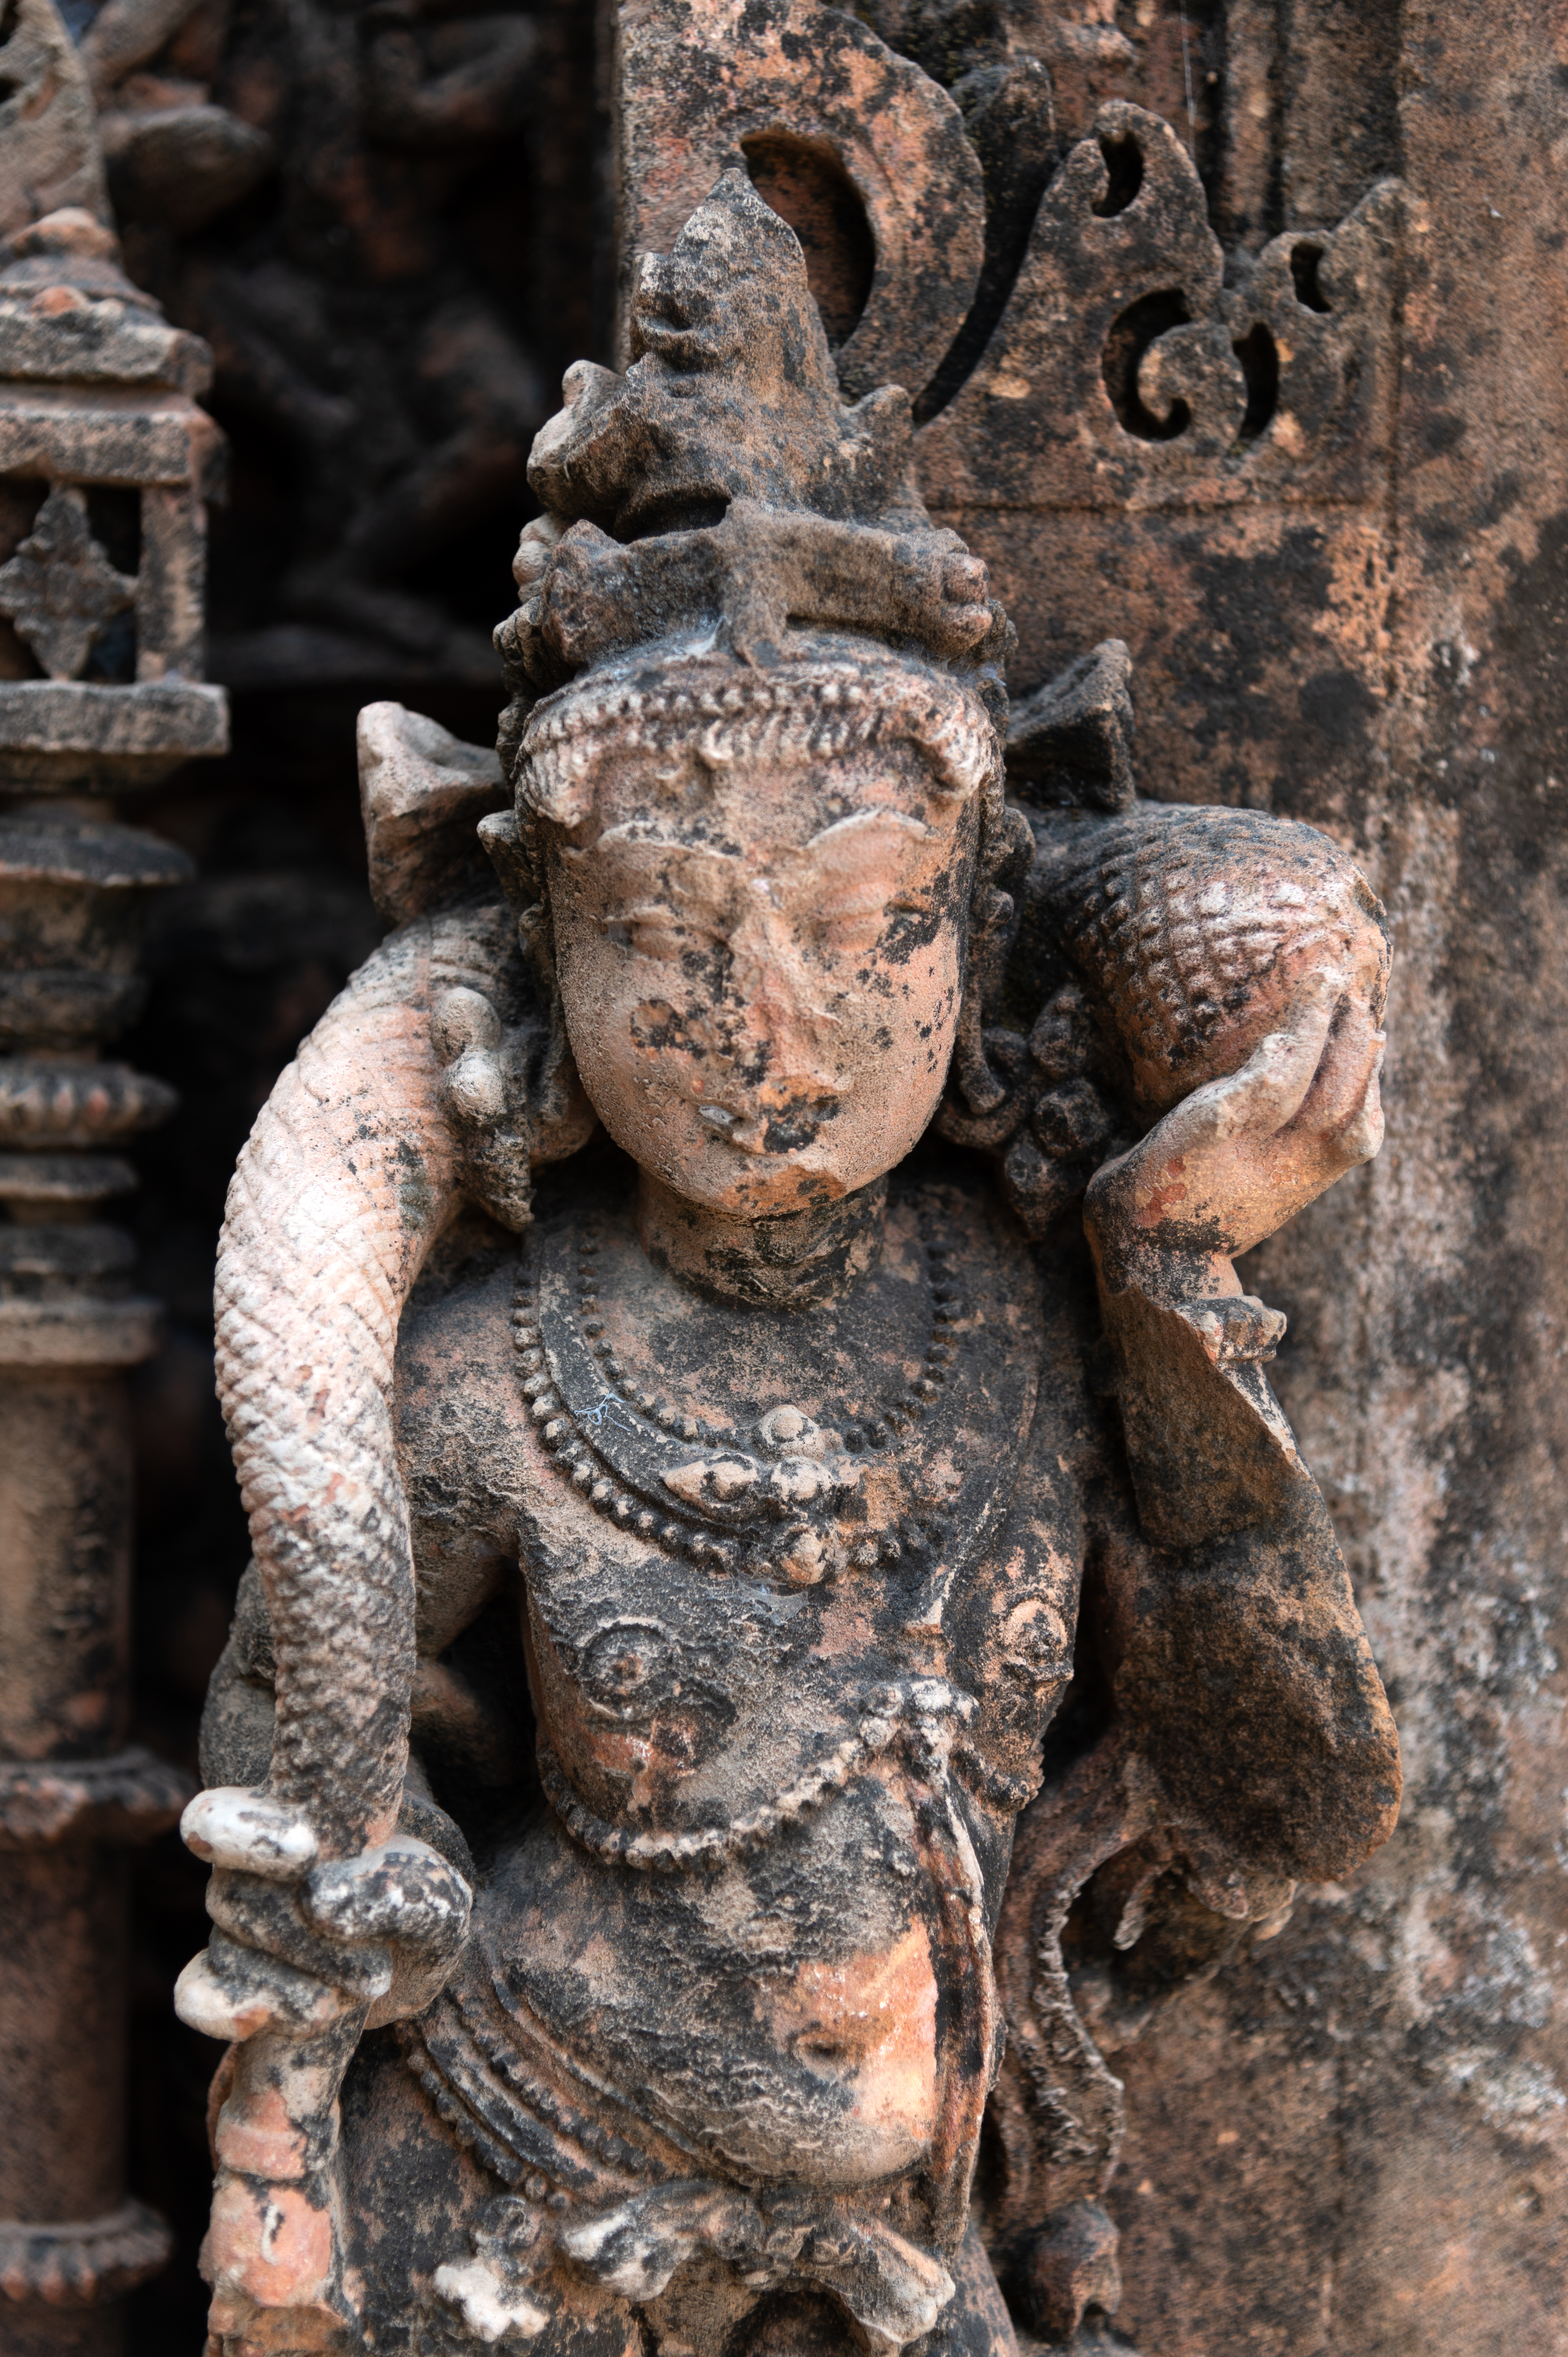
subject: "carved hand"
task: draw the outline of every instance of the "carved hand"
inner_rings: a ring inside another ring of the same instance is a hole
[[[1375,1156],[1383,1135],[1379,1084],[1383,1042],[1364,990],[1330,970],[1310,977],[1297,993],[1283,1028],[1267,1036],[1240,1071],[1198,1089],[1165,1115],[1138,1146],[1098,1171],[1085,1199],[1085,1223],[1109,1291],[1119,1292],[1132,1281],[1166,1302],[1239,1292],[1229,1261],[1271,1234],[1351,1168]]]
[[[218,1936],[182,1976],[176,2000],[182,2018],[211,2036],[242,2040],[269,2025],[297,2032],[320,2028],[349,2009],[367,2007],[371,2026],[417,2012],[435,1997],[449,1974],[466,1938],[471,1895],[461,1875],[428,1844],[403,1833],[352,1858],[317,1863],[307,1826],[269,1796],[227,1788],[202,1793],[188,1811],[181,1829],[189,1847],[214,1864],[206,1903]]]
[[[340,2348],[356,2328],[359,2287],[345,2260],[337,2168],[339,2088],[363,2029],[421,2009],[438,1991],[463,1946],[471,1898],[465,1879],[430,1846],[403,1833],[348,1859],[323,1861],[306,1813],[267,1792],[220,1786],[198,1795],[181,1823],[187,1845],[213,1866],[207,1903],[216,1929],[207,1950],[181,1974],[175,1998],[181,2018],[209,2035],[235,2041],[231,2072],[213,2131],[218,2173],[203,2265],[213,2288],[209,2343],[225,2357],[251,2357],[262,2349],[302,2352]]]

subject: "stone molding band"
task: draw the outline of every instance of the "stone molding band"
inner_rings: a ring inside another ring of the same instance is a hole
[[[162,1308],[156,1301],[139,1297],[119,1301],[70,1297],[54,1300],[0,1299],[0,1369],[60,1367],[114,1369],[137,1365],[152,1356],[160,1340]]]
[[[0,1144],[7,1147],[70,1148],[111,1146],[169,1117],[178,1100],[166,1083],[118,1063],[76,1061],[29,1056],[0,1060]]]
[[[187,1777],[138,1745],[106,1759],[77,1761],[0,1762],[0,1853],[86,1842],[138,1843],[154,1837],[176,1823],[191,1792]],[[11,2231],[0,2224],[0,2237]]]
[[[539,705],[525,726],[520,791],[532,811],[560,820],[607,755],[641,752],[663,759],[696,748],[708,765],[766,758],[776,762],[810,763],[905,740],[926,756],[940,791],[966,798],[995,778],[998,756],[995,731],[975,690],[888,651],[872,673],[847,661],[795,662],[783,675],[714,675],[693,658],[689,683],[677,674],[663,688],[648,689],[634,680],[573,682]]]
[[[187,681],[139,681],[129,686],[101,685],[82,681],[28,681],[0,685],[0,750],[9,754],[43,753],[84,744],[107,756],[152,756],[166,761],[222,753],[228,749],[227,703],[222,688]]]
[[[174,2248],[172,2232],[156,2213],[139,2201],[129,2200],[97,2221],[36,2224],[0,2220],[0,2293],[15,2303],[40,2301],[56,2307],[90,2307],[116,2298],[162,2268]]]

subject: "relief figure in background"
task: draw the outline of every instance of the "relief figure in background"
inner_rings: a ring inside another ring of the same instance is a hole
[[[1375,1150],[1387,942],[1377,902],[1325,836],[1254,813],[1136,800],[1125,650],[1102,647],[1015,714],[1004,795],[1006,626],[978,564],[910,490],[908,401],[894,387],[843,407],[794,233],[729,174],[664,256],[644,261],[628,372],[576,368],[530,468],[545,512],[521,545],[499,762],[391,705],[360,724],[372,880],[392,931],[306,1041],[259,1121],[233,1183],[218,1282],[220,1382],[256,1551],[209,1702],[188,1840],[212,1863],[212,1943],[181,1979],[184,2018],[232,2042],[214,2089],[213,2353],[328,2349],[466,2352],[1013,2352],[1015,2323],[1065,2347],[1114,2309],[1118,2090],[1086,2019],[1128,1959],[1170,1983],[1281,1919],[1297,1878],[1342,1876],[1389,1835],[1400,1794],[1397,1741],[1324,1505],[1262,1374],[1283,1321],[1242,1289],[1233,1261]]]

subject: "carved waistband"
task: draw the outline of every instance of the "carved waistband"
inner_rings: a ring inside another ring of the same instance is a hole
[[[453,2134],[505,2185],[522,2188],[533,2201],[559,2209],[569,2200],[602,2201],[692,2170],[697,2156],[675,2137],[654,2127],[610,2085],[587,2075],[513,1991],[500,1991],[488,1953],[474,1948],[446,1989],[421,2018],[396,2026],[403,2058]]]
[[[639,1831],[613,1824],[592,1811],[575,1791],[552,1744],[542,1731],[538,1744],[538,1763],[546,1797],[575,1841],[602,1859],[652,1872],[719,1867],[757,1848],[847,1785],[902,1741],[913,1737],[924,1766],[934,1754],[963,1772],[971,1760],[982,1764],[967,1746],[954,1752],[954,1735],[975,1714],[975,1699],[939,1679],[919,1678],[875,1689],[858,1726],[824,1758],[810,1765],[776,1798],[719,1825]]]
[[[490,2340],[498,2317],[525,2339],[544,2330],[555,2301],[548,2276],[559,2253],[634,2304],[658,2298],[682,2266],[704,2255],[734,2267],[757,2291],[793,2279],[829,2290],[862,2327],[874,2347],[894,2352],[929,2330],[952,2294],[952,2279],[941,2261],[847,2199],[786,2186],[748,2191],[703,2177],[698,2156],[632,2113],[609,2087],[590,2083],[510,1996],[503,2006],[489,1973],[462,1975],[419,2022],[398,2026],[405,2060],[450,2129],[512,2193],[489,2202],[471,2231],[472,2256],[445,2264],[435,2274],[435,2291]]]

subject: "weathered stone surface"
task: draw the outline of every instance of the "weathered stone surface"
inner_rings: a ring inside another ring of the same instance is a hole
[[[124,2198],[124,2102],[127,1890],[119,1852],[166,1827],[188,1789],[182,1772],[128,1745],[132,1444],[127,1374],[158,1348],[160,1306],[131,1291],[132,1240],[90,1215],[134,1179],[116,1156],[76,1150],[116,1145],[166,1117],[177,1100],[165,1083],[92,1055],[133,1019],[146,994],[134,968],[147,899],[191,875],[186,855],[120,825],[38,813],[40,794],[125,791],[228,741],[224,697],[201,684],[204,509],[222,437],[191,396],[207,381],[206,354],[124,276],[108,210],[87,71],[48,0],[19,0],[0,28],[0,799],[36,807],[0,817],[0,1901],[7,1925],[5,1988],[0,1998],[0,2336],[23,2357],[112,2357],[124,2342],[117,2301],[166,2262],[173,2236],[145,2205]]]
[[[367,706],[359,716],[358,735],[361,798],[371,887],[378,912],[391,928],[406,923],[434,903],[488,890],[493,875],[477,833],[480,820],[509,806],[510,795],[498,758],[489,749],[462,745],[444,730],[393,705]]]
[[[202,480],[220,442],[211,421],[175,392],[154,393],[134,407],[91,391],[41,384],[6,387],[0,400],[0,470],[7,474],[132,484],[177,484]]]
[[[431,726],[375,706],[360,731],[372,873],[402,927],[337,1001],[261,1117],[232,1188],[219,1277],[219,1373],[257,1558],[211,1695],[187,1843],[212,1865],[213,1939],[178,1984],[183,2018],[235,2047],[220,2083],[209,2271],[216,2341],[373,2344],[395,2316],[430,2345],[475,2350],[505,2336],[703,2352],[815,2346],[825,2318],[874,2350],[1015,2352],[1007,2305],[1061,2346],[1114,2299],[1120,2098],[1072,1998],[1068,1915],[1105,1878],[1120,1933],[1192,1940],[1200,1969],[1285,1913],[1298,1879],[1349,1871],[1389,1835],[1399,1801],[1398,1743],[1321,1501],[1261,1371],[1283,1329],[1230,1264],[1375,1150],[1388,950],[1379,905],[1328,838],[1262,815],[1128,802],[1126,654],[1109,649],[1029,711],[1026,737],[1046,784],[1087,763],[1090,806],[1024,813],[1002,796],[1004,622],[980,567],[908,488],[909,398],[892,388],[845,412],[799,242],[733,171],[639,280],[628,373],[575,370],[532,466],[546,512],[520,547],[500,760],[516,804],[478,820],[504,900],[454,857],[496,777]],[[520,1684],[487,1689],[467,1644],[483,1628],[527,1675],[538,1733],[538,1787],[518,1753]],[[1097,1278],[1116,1427],[1090,1402],[1084,1317]],[[975,1161],[921,1142],[938,1113],[943,1136],[994,1154],[1021,1224],[991,1205]],[[380,2236],[366,2196],[372,2149],[392,2161],[401,2233]],[[627,1161],[580,1158],[597,1119]],[[464,1803],[440,1760],[480,1781]],[[993,2160],[971,2208],[987,2115]]]
[[[156,1348],[161,1324],[159,1306],[152,1300],[96,1301],[0,1299],[0,1366],[131,1367],[145,1362]]]
[[[0,1060],[0,1136],[6,1146],[35,1145],[48,1149],[70,1146],[91,1146],[115,1143],[166,1117],[177,1099],[166,1084],[120,1064],[55,1061],[30,1058]]]
[[[116,774],[106,766],[113,758],[130,764],[159,758],[181,759],[226,749],[227,709],[221,689],[191,683],[139,683],[128,692],[86,683],[49,683],[46,690],[24,692],[28,683],[0,683],[0,748],[7,756],[7,775],[24,788],[37,783],[27,769],[31,757],[66,756],[78,746],[102,761],[105,780]],[[132,765],[125,773],[134,785],[139,774]]]
[[[128,686],[0,681],[0,756],[14,789],[32,793],[132,791],[155,785],[186,759],[221,753],[229,742],[229,716],[225,692],[218,687],[169,681],[143,681]]]
[[[108,381],[126,386],[171,386],[196,395],[206,390],[210,379],[210,360],[198,339],[170,328],[142,307],[129,307],[107,269],[99,300],[80,286],[70,290],[88,296],[78,303],[40,304],[39,297],[50,296],[60,273],[44,252],[35,253],[38,240],[25,233],[12,242],[12,251],[33,256],[29,268],[11,267],[6,274],[7,299],[3,307],[6,371],[14,379],[33,383]]]
[[[137,1174],[130,1164],[116,1157],[79,1154],[45,1154],[0,1152],[0,1200],[23,1206],[32,1215],[41,1208],[88,1205],[134,1190]]]
[[[533,348],[557,337],[550,304],[530,301],[540,277],[554,283],[557,313],[585,307],[588,238],[561,225],[561,210],[591,203],[586,176],[560,127],[584,110],[585,92],[564,73],[565,53],[592,48],[592,14],[560,7],[416,10],[381,17],[309,2],[218,18],[202,7],[110,3],[95,18],[84,48],[100,102],[109,179],[137,274],[216,354],[219,404],[240,425],[242,507],[261,497],[266,554],[251,544],[227,576],[216,669],[236,685],[442,678],[491,683],[487,594],[451,581],[453,565],[504,579],[512,532],[497,524],[525,502],[527,447],[547,405]],[[248,424],[254,421],[266,448],[295,452],[294,489],[277,501]],[[560,198],[544,218],[536,156],[553,148]]]
[[[1244,687],[1277,802],[1365,843],[1401,945],[1391,1012],[1391,1146],[1349,1231],[1314,1213],[1264,1255],[1265,1290],[1294,1313],[1279,1381],[1326,1481],[1399,1702],[1421,1799],[1362,1890],[1325,1896],[1247,1975],[1225,1975],[1199,2007],[1112,2061],[1154,2098],[1160,2132],[1133,2131],[1121,2200],[1140,2255],[1127,2259],[1132,2320],[1158,2316],[1175,2349],[1205,2346],[1213,2314],[1239,2308],[1265,2347],[1416,2350],[1475,2341],[1549,2350],[1561,2335],[1550,2277],[1562,2238],[1560,1923],[1553,1893],[1555,1674],[1559,1479],[1552,1465],[1561,1387],[1545,1368],[1562,1308],[1531,1239],[1557,1232],[1551,1146],[1518,1128],[1524,1101],[1562,1053],[1554,952],[1558,667],[1545,642],[1555,587],[1563,316],[1527,155],[1558,113],[1541,16],[1521,7],[1480,26],[1406,11],[1398,162],[1424,210],[1412,256],[1391,523],[1386,672],[1368,701],[1328,675],[1298,699],[1269,683],[1249,601],[1308,602],[1308,584],[1222,544],[1211,585],[1203,677]],[[1282,2238],[1240,2249],[1220,2222],[1243,2185]],[[1177,2248],[1156,2197],[1194,2181],[1194,2151],[1216,2156]],[[1326,581],[1325,657],[1338,663],[1353,616]],[[1336,141],[1298,114],[1294,137],[1321,179]],[[1520,1249],[1535,1271],[1526,1314],[1507,1262]],[[1348,19],[1310,29],[1321,69]],[[1348,1245],[1366,1258],[1347,1300],[1339,1278]],[[1515,1637],[1480,1639],[1499,1612]],[[1364,2035],[1337,2036],[1359,2008]]]
[[[676,0],[633,0],[617,12],[618,167],[624,252],[665,252],[722,169],[748,168],[772,190],[786,220],[800,215],[808,252],[839,326],[837,371],[851,399],[895,382],[914,397],[934,372],[972,300],[982,260],[983,217],[979,164],[948,95],[838,8],[744,5],[694,10]],[[810,217],[846,177],[849,189],[817,237]],[[843,228],[869,257],[863,284],[855,285]]]
[[[0,236],[9,241],[41,217],[65,208],[79,208],[105,226],[110,217],[95,131],[93,98],[88,76],[50,0],[20,0],[7,15],[0,42],[0,141],[5,148],[5,171],[0,178]]]
[[[188,1797],[188,1788],[180,1773],[139,1745],[109,1758],[75,1762],[0,1763],[0,1849],[27,1849],[81,1839],[121,1842],[149,1839],[176,1822]]]
[[[110,189],[116,208],[133,218],[188,232],[200,227],[250,194],[276,161],[274,145],[265,133],[212,104],[177,104],[110,114],[103,124],[103,144]]]
[[[47,495],[31,531],[0,571],[0,607],[51,679],[73,680],[83,673],[104,623],[134,602],[136,584],[113,569],[91,534],[84,496],[74,486],[58,485]]]
[[[207,354],[192,337],[162,325],[156,305],[124,276],[113,231],[81,204],[46,204],[38,189],[11,182],[11,231],[0,256],[0,781],[10,791],[104,791],[154,783],[182,759],[224,749],[228,717],[221,691],[202,688],[205,506],[221,468],[222,436],[190,395],[209,379]],[[118,565],[102,542],[92,500],[134,494],[115,527],[133,556]],[[99,169],[91,106],[71,135]],[[85,75],[72,50],[70,70],[86,98]],[[40,22],[48,0],[31,0]]]
[[[129,2289],[166,2264],[172,2245],[168,2227],[142,2203],[128,2201],[99,2220],[59,2224],[0,2222],[0,2291],[14,2303],[38,2301],[56,2308],[90,2307]]]
[[[1101,680],[1075,714],[1071,665],[1108,638],[1132,651],[1143,795],[1254,804],[1325,826],[1382,891],[1395,933],[1386,1154],[1243,1265],[1243,1284],[1292,1313],[1272,1372],[1330,1501],[1402,1720],[1414,1798],[1379,1862],[1250,1931],[1163,1887],[1140,1936],[1134,1870],[1102,1870],[1060,1935],[1072,2002],[1131,2093],[1124,2161],[1100,2207],[1122,2227],[1120,2324],[1148,2357],[1240,2344],[1294,2357],[1499,2348],[1558,2353],[1563,2201],[1557,1882],[1560,1487],[1557,885],[1563,317],[1556,262],[1559,27],[1537,0],[1480,14],[1315,0],[1011,7],[865,0],[842,38],[870,29],[950,95],[986,189],[983,261],[971,313],[916,393],[917,436],[975,508],[942,513],[987,560],[1024,641],[1014,665],[1016,791],[1045,806],[1125,794],[1129,749],[1114,686]],[[394,144],[429,132],[462,22],[379,24],[361,76],[353,16],[247,10],[216,38],[174,6],[111,0],[87,45],[106,105],[156,148],[166,79],[276,142],[284,169],[194,238],[157,224],[158,185],[124,182],[182,319],[220,328],[223,397],[263,418],[234,528],[247,556],[224,659],[270,684],[357,672],[381,696],[459,675],[451,614],[485,611],[449,410],[410,406],[439,271],[386,285],[374,256],[431,252],[460,219],[507,223],[504,317],[542,351],[585,299],[592,169],[552,125],[555,199],[529,216],[532,160],[511,135],[503,188]],[[1118,1141],[1071,972],[1043,1012],[1003,1003],[970,1072],[999,1088],[983,1151],[1036,1211]],[[769,66],[766,126],[742,155],[756,184],[799,229],[830,337],[842,345],[885,255],[856,188],[864,144],[840,166],[822,138],[821,44],[809,45],[797,92]],[[1132,219],[1067,205],[1074,148],[1125,198],[1131,158],[1094,135],[1105,107],[1164,118],[1198,173],[1162,253]],[[436,1027],[467,1156],[528,1058],[467,977]],[[1010,2290],[1053,2333],[1079,2285],[1107,2298],[1103,2228],[1085,2201]],[[453,2269],[477,2319],[531,2313],[516,2212],[484,2217]],[[403,2064],[366,2052],[349,2096],[369,2201],[388,2206]],[[330,549],[394,445],[392,481],[425,490],[357,546],[348,582],[285,577],[304,539]],[[847,2328],[832,2296],[772,2292],[754,2326],[758,2347],[840,2349]],[[1324,256],[1382,185],[1371,312],[1329,304]],[[1141,290],[1173,301],[1103,347],[1078,330],[1069,294],[1121,322],[1096,256],[1150,260]],[[258,723],[280,778],[324,775],[319,710],[276,698]],[[467,851],[418,826],[413,795],[386,883],[401,914],[426,869],[477,875]],[[989,507],[967,425],[1023,407],[1029,433],[983,429],[1013,503]],[[614,566],[639,589],[660,565],[633,548],[601,552],[573,594],[584,613]],[[1267,341],[1236,354],[1226,328],[1253,289],[1282,368],[1270,420]],[[1273,1348],[1264,1312],[1246,1308],[1190,1341]],[[702,197],[723,163],[672,143],[655,167]],[[474,1726],[452,1684],[414,1703],[424,1729]],[[1057,290],[1022,344],[1010,298],[1026,254],[1029,289]],[[676,77],[631,98],[682,136]],[[978,396],[1003,367],[1003,316],[1027,393]],[[632,2329],[607,2298],[594,2331],[620,2357]],[[521,902],[528,871],[516,844],[491,838]],[[493,513],[518,500],[525,424],[513,452]],[[435,740],[430,799],[465,760]],[[1041,193],[1056,180],[1053,246],[1034,231]],[[471,264],[495,301],[494,249],[479,239]],[[715,609],[746,573],[712,564]],[[1081,2347],[1118,2345],[1091,2306]],[[1296,359],[1314,361],[1306,395],[1283,397]],[[296,920],[301,944],[322,935],[314,899]],[[608,353],[574,324],[566,352]],[[680,37],[701,58],[701,6]]]

